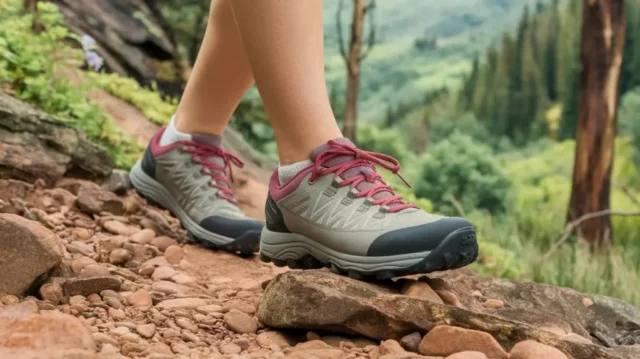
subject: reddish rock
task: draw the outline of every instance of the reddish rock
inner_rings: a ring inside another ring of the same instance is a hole
[[[442,356],[446,356],[465,351],[478,351],[484,353],[488,359],[507,359],[508,355],[494,338],[490,334],[479,331],[442,325],[444,326],[437,326],[427,333],[420,344],[419,351],[422,355]]]
[[[465,351],[448,356],[446,359],[487,359],[486,355],[480,352],[474,351]]]
[[[91,331],[81,321],[71,315],[53,313],[52,314],[34,315],[23,318],[0,318],[0,349],[35,349],[58,350],[71,350],[73,349],[95,351],[96,347]]]
[[[57,235],[37,222],[31,221],[19,216],[11,214],[0,214],[0,259],[0,293],[22,295],[33,283],[37,279],[61,263],[64,253],[64,247]]]
[[[510,359],[537,359],[541,358],[548,359],[567,359],[567,356],[557,349],[540,343],[536,341],[531,340],[527,340],[518,343],[513,347],[510,353]]]
[[[421,281],[417,281],[411,280],[406,283],[403,287],[401,291],[402,294],[423,299],[440,304],[444,304],[443,300],[437,294],[431,287],[428,283]]]
[[[151,296],[149,292],[145,290],[140,290],[130,295],[126,298],[129,305],[136,307],[151,307],[153,304]]]
[[[488,299],[482,304],[487,308],[493,308],[495,309],[504,307],[504,303],[502,300],[494,299]]]
[[[182,259],[183,259],[185,255],[184,250],[180,247],[176,245],[172,245],[165,249],[164,256],[168,263],[173,264],[179,264]]]

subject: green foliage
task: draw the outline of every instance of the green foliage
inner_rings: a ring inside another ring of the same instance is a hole
[[[91,87],[87,84],[79,86],[60,76],[57,71],[62,70],[71,70],[73,64],[82,61],[83,55],[81,51],[73,49],[64,41],[77,38],[64,27],[61,14],[55,5],[42,2],[38,3],[38,21],[45,29],[37,33],[32,31],[34,15],[23,10],[21,1],[11,0],[0,3],[0,78],[0,88],[4,88],[19,98],[36,106],[55,118],[84,131],[89,138],[104,146],[114,157],[119,167],[131,167],[141,150],[137,143],[117,130],[112,119],[97,105],[88,99],[87,94]]]
[[[176,111],[177,103],[176,99],[165,101],[154,86],[150,89],[142,87],[138,82],[130,78],[123,77],[117,74],[97,73],[85,73],[86,77],[92,80],[94,85],[103,89],[115,96],[131,104],[137,108],[149,119],[155,123],[162,125],[167,123]]]
[[[449,214],[456,214],[460,212],[468,212],[476,208],[489,211],[493,213],[500,213],[506,211],[511,184],[497,162],[493,158],[491,148],[474,141],[471,137],[459,133],[455,134],[433,146],[425,156],[422,163],[422,173],[416,189],[416,195],[430,199],[438,211]]]
[[[393,156],[401,162],[408,156],[408,149],[400,133],[393,129],[387,128],[383,128],[373,125],[364,124],[358,127],[358,146],[365,150],[377,152]]]

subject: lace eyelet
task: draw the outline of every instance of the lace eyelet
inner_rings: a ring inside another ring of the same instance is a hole
[[[307,182],[309,185],[313,185],[317,180],[311,180],[311,178],[309,178]]]

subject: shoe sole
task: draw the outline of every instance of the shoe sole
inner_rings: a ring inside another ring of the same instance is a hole
[[[139,160],[131,170],[129,175],[131,182],[137,193],[152,205],[169,210],[172,214],[180,220],[181,224],[188,232],[188,238],[193,241],[200,243],[205,247],[243,254],[251,254],[259,251],[260,233],[255,231],[248,231],[242,236],[236,239],[216,234],[207,230],[191,219],[163,185],[146,174],[142,169]]]
[[[478,245],[475,232],[472,227],[464,227],[449,234],[436,249],[429,251],[399,255],[374,257],[349,255],[338,252],[300,234],[271,232],[265,228],[262,233],[260,247],[260,259],[265,262],[270,262],[279,267],[287,266],[293,269],[319,269],[327,266],[334,273],[343,274],[355,279],[366,280],[383,280],[395,277],[455,269],[463,267],[474,262],[478,255]]]

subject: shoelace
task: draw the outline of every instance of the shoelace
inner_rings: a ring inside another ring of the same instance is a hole
[[[399,177],[408,187],[411,187],[407,181],[399,174],[400,166],[399,162],[393,157],[379,153],[366,151],[361,150],[347,144],[332,140],[328,142],[329,148],[321,153],[317,156],[310,180],[313,183],[319,175],[324,175],[335,172],[335,176],[340,176],[348,170],[358,167],[368,167],[374,170],[370,173],[357,175],[345,178],[339,183],[339,187],[350,185],[352,189],[355,188],[364,181],[374,184],[371,188],[359,191],[356,195],[356,198],[369,197],[373,198],[375,194],[383,192],[391,192],[390,196],[380,199],[372,201],[373,205],[389,206],[388,212],[393,213],[409,208],[419,208],[416,205],[405,202],[401,196],[395,194],[392,188],[383,181],[381,176],[375,170],[375,165],[378,165],[388,170]],[[325,167],[324,164],[332,160],[344,156],[349,156],[355,158],[332,166]]]
[[[241,168],[245,165],[239,158],[232,154],[217,147],[212,146],[191,141],[181,141],[181,144],[186,146],[185,151],[190,153],[194,162],[203,166],[202,173],[211,177],[216,182],[209,184],[214,188],[218,189],[218,197],[226,200],[234,204],[238,204],[233,196],[229,181],[233,182],[233,176],[232,165]],[[218,157],[223,159],[224,167],[207,160],[211,157]],[[228,169],[229,178],[225,177]]]

